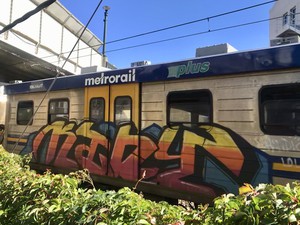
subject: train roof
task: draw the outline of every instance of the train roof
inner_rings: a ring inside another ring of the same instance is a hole
[[[205,77],[241,74],[241,73],[258,72],[286,69],[300,68],[300,44],[294,44],[257,50],[231,53],[219,55],[197,58],[186,60],[160,64],[144,66],[133,68],[121,69],[78,75],[62,76],[55,78],[51,78],[47,79],[30,81],[16,84],[10,84],[5,86],[5,94],[9,95],[16,94],[36,92],[43,92],[52,89],[50,91],[67,89],[80,88],[103,85],[129,83],[150,82]]]

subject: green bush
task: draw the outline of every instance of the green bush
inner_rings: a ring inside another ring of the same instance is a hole
[[[142,195],[136,193],[128,188],[123,188],[118,191],[104,191],[93,189],[78,188],[82,182],[89,182],[93,184],[87,171],[80,171],[67,175],[53,174],[49,171],[41,175],[29,169],[28,164],[30,160],[29,156],[24,157],[6,152],[0,147],[0,225],[64,225],[68,224],[73,225],[119,225],[126,224],[131,225],[135,224],[162,225],[188,225],[241,224],[245,225],[249,224],[281,224],[300,225],[300,185],[296,182],[293,187],[287,186],[261,184],[255,188],[248,186],[248,192],[237,196],[230,194],[221,196],[215,200],[213,206],[201,205],[196,210],[188,210],[182,207],[170,205],[165,202],[155,202],[144,199]]]
[[[4,150],[0,148],[0,224],[5,225],[62,224],[97,224],[99,225],[110,224],[174,224],[181,219],[184,211],[181,207],[168,205],[166,202],[157,203],[146,200],[140,195],[132,191],[128,188],[122,188],[118,192],[112,191],[104,191],[93,189],[83,189],[78,187],[81,182],[91,182],[87,171],[80,171],[67,175],[53,174],[49,171],[42,175],[40,175],[29,169],[28,163],[30,158],[8,153]]]
[[[262,224],[266,225],[277,224],[300,224],[300,188],[299,184],[295,183],[295,187],[291,189],[290,185],[283,186],[279,185],[261,184],[254,189],[253,187],[248,193],[237,196],[230,194],[224,195],[214,200],[214,207],[207,210],[207,221],[211,221],[211,224],[222,224],[235,225],[239,224],[244,225],[256,224],[258,225]]]

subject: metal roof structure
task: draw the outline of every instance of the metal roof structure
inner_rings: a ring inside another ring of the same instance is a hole
[[[54,2],[53,4],[48,7],[44,9],[44,11],[70,31],[78,37],[81,33],[85,27],[79,20],[70,13],[67,9],[63,7],[60,3]],[[91,47],[95,50],[97,51],[103,44],[103,42],[95,36],[92,32],[87,29],[86,30],[81,38],[81,40]],[[45,1],[43,0],[30,0],[37,5],[39,5]]]
[[[39,58],[25,52],[2,41],[0,41],[0,82],[7,83],[15,80],[30,81],[28,80],[48,78],[56,76],[57,72],[57,67]],[[72,74],[65,70],[60,71],[67,75]]]
[[[48,78],[55,77],[57,74],[58,67],[30,53],[20,49],[17,45],[13,45],[8,41],[0,41],[0,82],[7,83],[16,80],[20,80],[25,81]],[[55,2],[43,10],[47,14],[78,38],[81,34],[85,27],[82,23],[67,10],[63,5],[58,2]],[[99,47],[103,45],[103,42],[99,39],[90,31],[86,29],[80,40],[96,52],[98,52]],[[45,0],[29,0],[36,5],[42,4]],[[65,70],[59,71],[63,74],[67,75],[74,74]],[[13,32],[24,38],[21,33],[13,28]],[[0,22],[1,27],[7,25]],[[35,40],[31,40],[33,44],[37,44]]]

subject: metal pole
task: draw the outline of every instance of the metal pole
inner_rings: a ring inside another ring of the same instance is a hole
[[[108,10],[111,8],[108,6],[104,6],[103,9],[105,10],[104,15],[104,25],[103,40],[103,45],[102,52],[102,56],[105,57],[106,49],[106,36],[107,26],[107,22]]]

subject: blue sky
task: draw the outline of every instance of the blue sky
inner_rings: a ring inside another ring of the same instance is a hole
[[[267,19],[269,18],[269,11],[275,3],[271,3],[258,7],[215,18],[210,17],[244,8],[263,3],[270,2],[270,0],[162,0],[153,0],[149,1],[139,0],[104,0],[88,28],[103,41],[103,21],[104,13],[103,6],[107,4],[111,8],[108,13],[107,24],[107,37],[106,54],[110,62],[120,68],[124,68],[129,67],[131,62],[145,60],[149,60],[154,64],[182,60],[195,57],[196,48],[225,43],[228,43],[240,51],[269,47],[269,21],[241,27],[212,32],[207,32],[224,28]],[[101,0],[58,0],[85,25]],[[199,20],[206,18],[211,18],[211,19],[152,34],[114,43],[109,42],[136,35],[192,21]],[[203,33],[194,36],[124,50],[114,51],[113,50],[173,38],[197,33]]]

